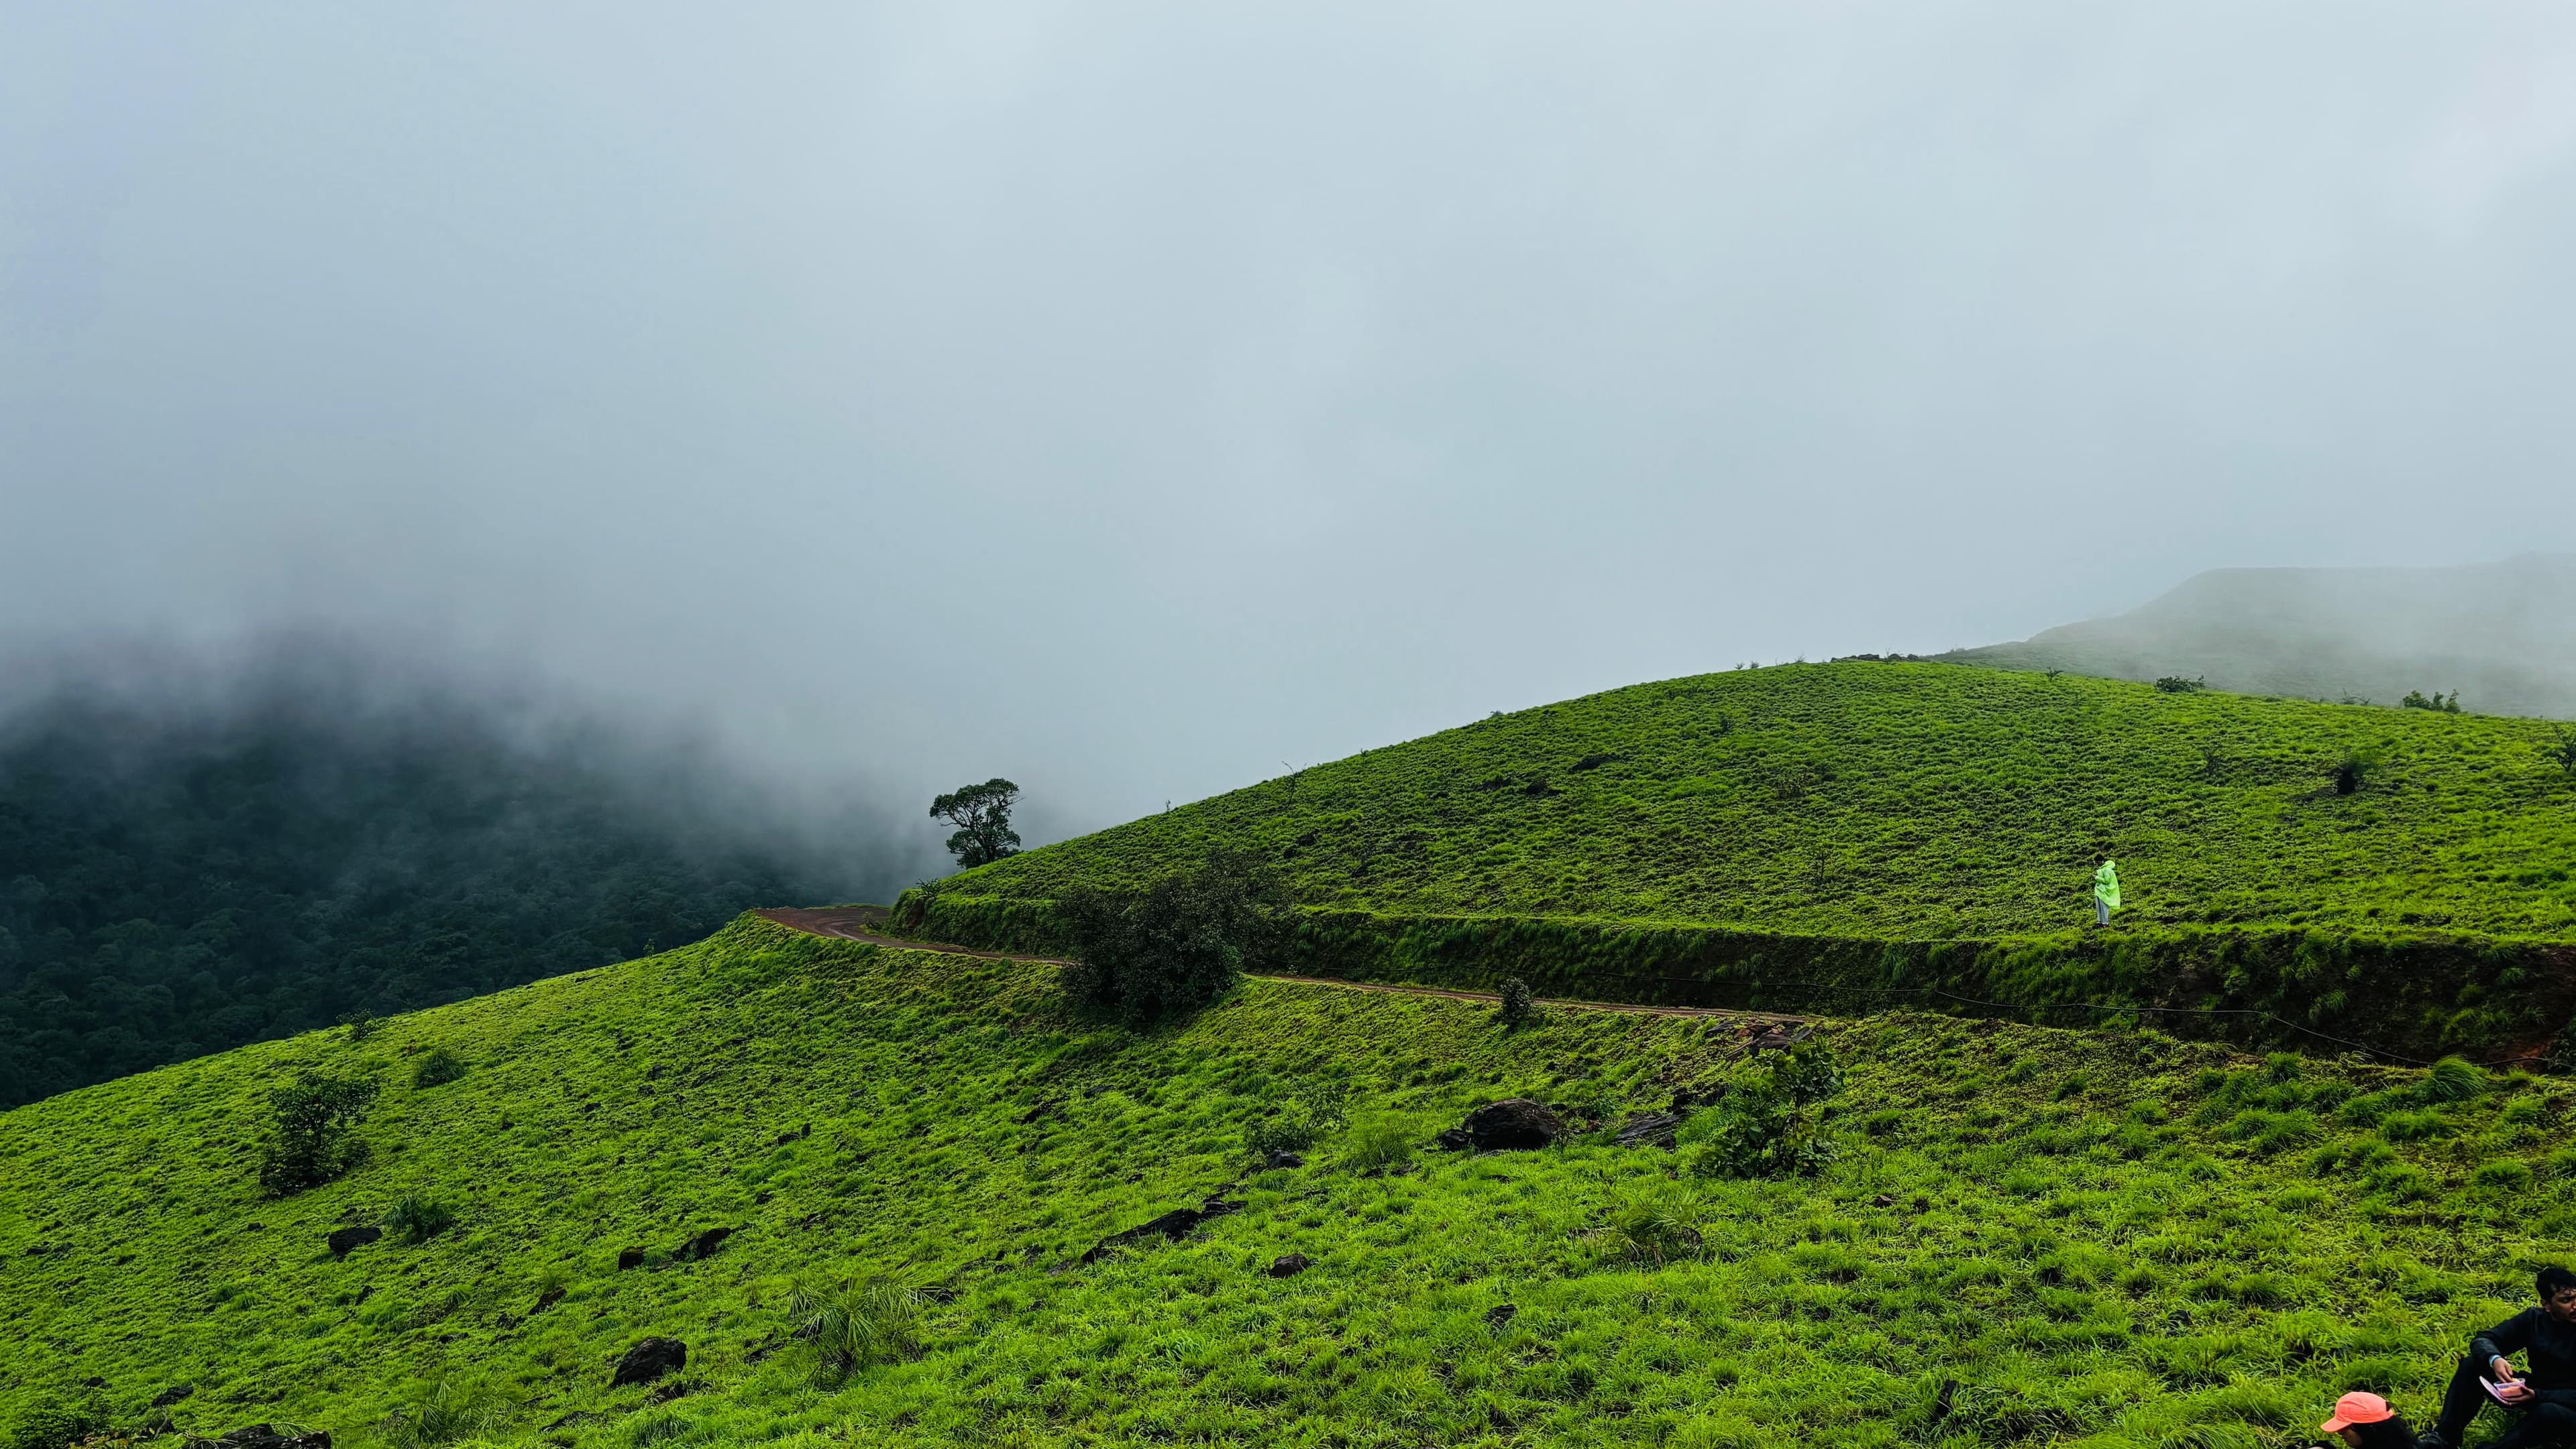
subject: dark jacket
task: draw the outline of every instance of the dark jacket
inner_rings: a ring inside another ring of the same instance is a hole
[[[2576,1391],[2576,1324],[2564,1324],[2551,1317],[2545,1309],[2536,1306],[2479,1335],[2472,1341],[2471,1354],[2483,1374],[2493,1358],[2508,1357],[2518,1351],[2528,1351],[2527,1369],[2523,1376],[2533,1389],[2540,1391]]]

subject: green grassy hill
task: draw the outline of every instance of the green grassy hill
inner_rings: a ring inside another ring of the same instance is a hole
[[[944,889],[968,897],[1044,898],[1073,881],[1128,882],[1178,867],[1219,843],[1252,847],[1280,862],[1304,902],[1412,914],[1472,913],[1652,920],[1878,938],[1983,937],[2065,930],[2089,921],[2091,871],[2104,855],[2119,860],[2128,903],[2124,928],[2244,922],[2367,930],[2431,928],[2576,941],[2576,782],[2547,757],[2557,728],[2540,722],[2209,694],[2170,695],[2130,683],[1933,665],[1864,662],[1767,668],[1636,686],[1507,715],[1317,767],[953,876]],[[2358,794],[2336,794],[2331,772],[2354,749],[2382,760]]]
[[[1729,1079],[1745,1038],[1734,1021],[1559,1011],[1513,1035],[1476,1004],[1257,980],[1189,1024],[1145,1035],[1065,1019],[1047,968],[825,941],[747,918],[699,946],[395,1019],[366,1041],[320,1032],[160,1069],[0,1113],[0,1441],[36,1445],[80,1427],[211,1434],[262,1421],[330,1429],[339,1445],[415,1446],[465,1438],[592,1449],[728,1444],[1661,1445],[1915,1444],[2292,1445],[2342,1388],[2387,1390],[2420,1419],[2466,1332],[2521,1305],[2535,1264],[2576,1254],[2570,1083],[2233,1057],[2212,1045],[1901,1015],[1825,1027],[1850,1076],[1828,1122],[1843,1154],[1816,1179],[1698,1182],[1678,1155],[1591,1138],[1555,1151],[1463,1156],[1420,1146],[1475,1102],[1528,1093],[1604,1123]],[[271,1091],[303,1068],[374,1075],[383,1092],[361,1132],[374,1160],[342,1181],[279,1201],[259,1196],[255,1150]],[[917,1350],[824,1384],[790,1331],[792,1291],[890,1278],[924,1289]],[[1351,1123],[1293,1169],[1255,1170],[1243,1133],[1286,1100],[1347,1092]],[[413,1197],[452,1209],[456,1225],[424,1243],[371,1242],[335,1260],[323,1238]],[[1216,1195],[1244,1204],[1186,1237],[1084,1257],[1103,1238]],[[610,1388],[610,1363],[646,1334],[686,1340],[687,1368],[658,1387]],[[1701,1247],[1641,1256],[1656,1221],[1695,1228]],[[464,1059],[460,1079],[414,1086],[416,1065],[441,1048]],[[711,1227],[736,1231],[702,1258],[673,1251]],[[1313,1262],[1295,1277],[1267,1271],[1289,1252]]]

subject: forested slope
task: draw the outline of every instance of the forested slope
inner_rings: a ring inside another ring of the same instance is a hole
[[[350,1011],[394,1012],[627,958],[703,936],[746,907],[850,889],[847,880],[820,880],[744,830],[711,827],[695,774],[664,780],[620,768],[615,742],[575,734],[518,736],[474,705],[416,698],[398,709],[364,708],[340,691],[299,692],[206,713],[67,697],[0,720],[0,1107],[156,1065],[329,1023]]]
[[[2568,1083],[2244,1058],[2147,1034],[2083,1035],[1906,1015],[1822,1027],[1847,1076],[1821,1122],[1836,1155],[1812,1178],[1703,1178],[1700,1113],[1676,1152],[1618,1145],[1608,1127],[1751,1079],[1740,1023],[1554,1010],[1516,1033],[1471,1003],[1255,980],[1197,1019],[1141,1034],[1065,1016],[1049,968],[824,941],[749,919],[699,946],[404,1017],[361,1041],[337,1029],[173,1066],[0,1113],[0,1434],[212,1435],[261,1422],[328,1430],[340,1446],[410,1449],[472,1437],[593,1449],[728,1444],[1658,1445],[2291,1444],[2343,1388],[2386,1391],[2421,1422],[2467,1333],[2523,1305],[2534,1266],[2576,1252]],[[364,1165],[340,1181],[280,1200],[257,1185],[273,1092],[305,1070],[377,1084]],[[1475,1103],[1523,1094],[1556,1105],[1577,1137],[1545,1152],[1439,1153],[1428,1141]],[[1301,1105],[1339,1100],[1344,1116],[1290,1168],[1255,1163],[1246,1133]],[[885,1334],[844,1374],[796,1335],[818,1302],[852,1304]],[[685,1343],[684,1367],[615,1387],[611,1367],[646,1337]],[[1238,1209],[1103,1249],[1104,1240],[1211,1199]],[[447,1228],[328,1248],[335,1229],[435,1220]],[[444,1051],[462,1075],[421,1072]]]

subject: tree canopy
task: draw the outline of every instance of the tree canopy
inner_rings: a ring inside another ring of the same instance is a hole
[[[931,818],[942,819],[958,827],[946,844],[963,869],[981,866],[1017,853],[1022,839],[1011,827],[1010,814],[1020,789],[1008,779],[996,777],[983,783],[963,786],[954,792],[937,796],[929,811]]]

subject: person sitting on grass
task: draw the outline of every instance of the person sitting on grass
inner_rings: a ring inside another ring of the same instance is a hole
[[[2535,1282],[2541,1303],[2476,1336],[2445,1393],[2440,1420],[2419,1442],[2423,1449],[2457,1449],[2476,1414],[2492,1400],[2520,1413],[2520,1419],[2491,1449],[2532,1449],[2545,1444],[2576,1444],[2576,1272],[2555,1264],[2541,1269]],[[2527,1351],[2528,1369],[2518,1374],[2508,1355]]]
[[[2351,1392],[2343,1395],[2336,1403],[2334,1413],[2320,1427],[2322,1432],[2339,1437],[2353,1449],[2415,1449],[2418,1441],[2405,1420],[2398,1416],[2382,1396],[2366,1392]]]

